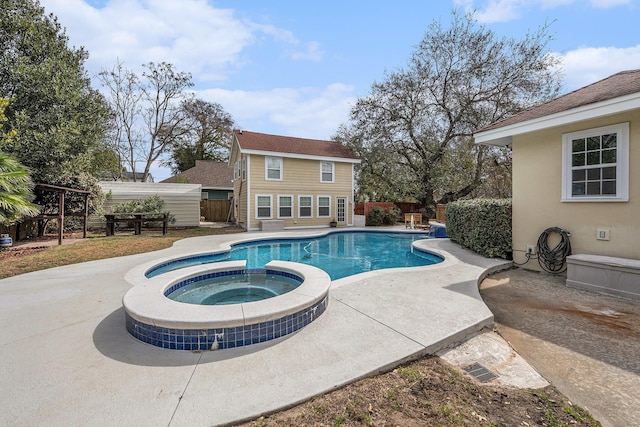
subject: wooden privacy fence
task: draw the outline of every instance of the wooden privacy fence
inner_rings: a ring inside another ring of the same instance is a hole
[[[364,203],[355,203],[354,210],[355,215],[366,215],[371,208],[378,206],[384,209],[387,209],[394,205],[400,209],[403,214],[410,213],[417,213],[426,206],[418,203],[402,202],[366,202]],[[436,220],[441,223],[445,223],[446,204],[437,204],[436,209]]]
[[[406,213],[413,213],[420,212],[420,208],[421,209],[425,208],[425,205],[423,204],[411,202],[395,202],[395,205],[400,209],[403,214]]]
[[[437,204],[436,207],[436,220],[441,223],[445,223],[446,211],[446,204]]]
[[[225,222],[231,219],[232,215],[230,216],[231,200],[219,199],[210,199],[208,200],[201,200],[200,205],[200,215],[205,218],[205,221],[212,222]]]

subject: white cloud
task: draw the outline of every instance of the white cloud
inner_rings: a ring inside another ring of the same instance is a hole
[[[189,71],[203,80],[224,80],[228,68],[240,64],[240,51],[253,42],[253,35],[241,22],[234,18],[232,11],[212,8],[203,0],[175,1],[111,0],[101,9],[95,9],[81,0],[42,0],[46,10],[54,13],[67,28],[71,41],[80,39],[91,55],[87,65],[93,72],[113,66],[118,59],[130,68],[138,70],[141,64],[151,61],[173,63],[177,69]]]
[[[519,0],[490,0],[485,6],[476,10],[475,15],[476,19],[481,23],[486,23],[507,22],[516,19],[520,17],[523,1]]]
[[[561,55],[563,62],[564,73],[566,77],[566,86],[567,90],[574,90],[595,82],[618,72],[631,69],[638,69],[640,62],[640,45],[626,48],[610,47],[583,47],[570,51],[563,55]]]
[[[507,22],[519,19],[526,15],[526,10],[533,8],[550,9],[575,3],[577,0],[474,0],[454,0],[455,5],[463,8],[468,11],[474,11],[476,18],[479,22],[488,24],[492,23]],[[598,8],[609,8],[627,4],[631,4],[631,0],[590,0],[591,6]]]
[[[282,49],[299,49],[301,43],[289,30],[239,19],[232,10],[215,8],[204,0],[108,0],[102,8],[94,8],[82,0],[41,0],[47,12],[53,12],[67,29],[72,45],[83,44],[91,55],[86,65],[91,73],[96,73],[103,68],[111,68],[118,60],[133,70],[139,71],[142,64],[150,61],[171,63],[179,70],[191,72],[197,82],[212,82],[226,80],[231,72],[248,63],[242,53],[250,46],[259,42],[261,38],[268,38],[283,45]],[[319,60],[323,54],[317,43],[307,43],[301,51],[296,50],[296,59]]]
[[[291,55],[292,59],[297,60],[309,60],[317,62],[321,60],[324,56],[324,52],[321,48],[320,44],[316,42],[309,42],[304,46],[304,50],[295,52]]]
[[[252,131],[285,135],[316,139],[329,139],[337,129],[337,126],[347,121],[350,109],[355,101],[355,87],[341,84],[333,84],[321,89],[313,88],[277,88],[266,91],[250,91],[214,89],[205,90],[197,93],[197,96],[208,101],[220,103],[234,118],[239,127],[243,127],[250,122],[256,128],[244,128]]]

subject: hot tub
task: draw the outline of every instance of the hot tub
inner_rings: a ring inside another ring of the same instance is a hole
[[[264,271],[256,272],[245,269],[246,261],[230,261],[185,268],[147,279],[131,288],[124,296],[123,303],[126,315],[126,327],[128,332],[139,340],[152,345],[168,349],[198,351],[224,349],[245,346],[284,337],[304,327],[319,317],[326,309],[328,301],[328,292],[331,281],[327,273],[317,268],[308,265],[284,261],[273,261],[265,265]],[[204,282],[221,277],[231,278],[255,273],[278,276],[301,283],[287,292],[265,299],[221,305],[205,305],[180,302],[171,299],[167,296],[180,289],[198,282]]]

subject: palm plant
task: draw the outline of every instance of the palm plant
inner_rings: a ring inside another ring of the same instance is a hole
[[[29,175],[29,170],[15,159],[0,152],[0,224],[8,225],[25,216],[33,216],[40,212],[35,205],[29,201],[31,194],[31,188],[32,184]]]

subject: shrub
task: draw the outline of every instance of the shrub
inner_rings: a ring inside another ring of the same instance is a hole
[[[163,213],[164,202],[157,194],[143,199],[137,199],[128,201],[115,205],[112,209],[114,213],[142,213],[146,212],[153,213]],[[176,220],[174,214],[169,214],[169,222],[173,224]]]
[[[385,210],[379,206],[375,206],[368,211],[366,221],[367,225],[376,226],[381,226],[384,222],[385,214]]]
[[[395,205],[387,209],[383,209],[381,206],[376,206],[370,209],[367,214],[366,224],[372,226],[388,225],[392,225],[396,223],[400,218],[402,211]]]
[[[395,205],[385,211],[386,215],[385,216],[385,223],[391,225],[395,224],[397,222],[401,219],[402,211]]]
[[[113,212],[116,213],[155,212],[159,213],[163,211],[164,202],[158,195],[154,195],[148,197],[144,199],[137,199],[123,202],[113,207]]]
[[[451,240],[486,257],[512,259],[512,201],[505,199],[475,199],[452,202],[447,205],[446,216],[447,234]]]

